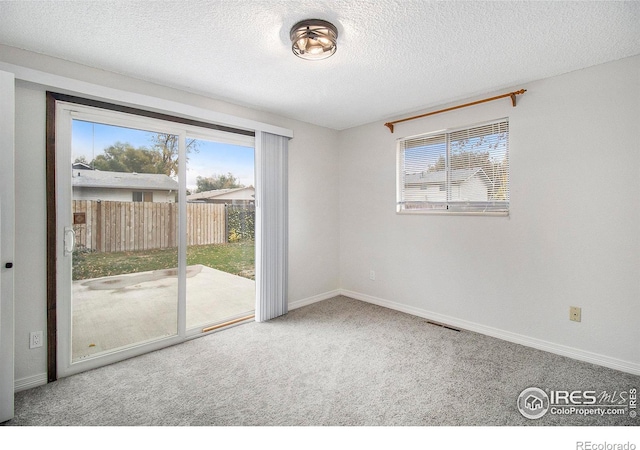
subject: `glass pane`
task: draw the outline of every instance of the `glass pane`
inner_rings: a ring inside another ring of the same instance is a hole
[[[72,258],[72,361],[177,334],[178,277],[178,215],[177,192],[178,136],[84,121],[74,120],[72,131],[72,220],[76,243]]]
[[[460,212],[508,212],[509,191],[508,121],[504,120],[442,134],[432,134],[408,138],[400,141],[398,155],[399,202],[398,211],[407,210],[444,210]]]
[[[508,182],[508,123],[503,122],[481,126],[452,133],[450,147],[450,168],[450,181],[451,189],[449,201],[453,202],[504,201],[509,199]]]
[[[408,143],[403,153],[403,163],[401,169],[401,174],[403,182],[403,193],[404,209],[423,209],[427,207],[435,208],[438,204],[446,202],[447,198],[446,185],[446,139],[442,134],[434,137],[413,140]]]
[[[188,160],[187,165],[187,272],[186,323],[187,329],[201,327],[252,314],[255,307],[255,200],[254,177],[254,148],[227,144],[201,139],[187,139]]]

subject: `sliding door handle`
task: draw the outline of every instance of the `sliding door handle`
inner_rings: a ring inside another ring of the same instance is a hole
[[[65,227],[64,232],[64,255],[67,256],[73,253],[75,249],[76,239],[76,233],[72,227]]]

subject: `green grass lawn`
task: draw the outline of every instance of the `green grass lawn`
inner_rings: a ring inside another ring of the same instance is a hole
[[[130,252],[97,253],[78,251],[74,253],[73,266],[73,280],[79,280],[124,274],[172,268],[177,267],[177,248]],[[255,267],[255,249],[253,240],[235,243],[195,246],[187,247],[187,265],[193,265],[200,264],[226,272],[254,279]]]

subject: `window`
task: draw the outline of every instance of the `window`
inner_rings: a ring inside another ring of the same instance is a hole
[[[397,211],[403,213],[478,213],[507,215],[509,210],[509,144],[508,119],[501,120],[459,129],[447,130],[399,139],[397,151],[397,174],[398,178]]]
[[[147,192],[135,191],[132,193],[133,197],[132,201],[135,202],[153,202],[153,192]]]

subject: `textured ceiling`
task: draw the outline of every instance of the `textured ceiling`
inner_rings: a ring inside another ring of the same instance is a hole
[[[226,1],[204,0],[170,1],[104,1],[0,1],[0,40],[2,44],[36,52],[332,128],[343,129],[517,85],[601,63],[640,54],[640,2],[551,2],[529,1],[510,2],[358,1]],[[304,61],[292,55],[288,34],[293,23],[306,18],[320,18],[334,23],[339,31],[338,52],[324,61]]]

